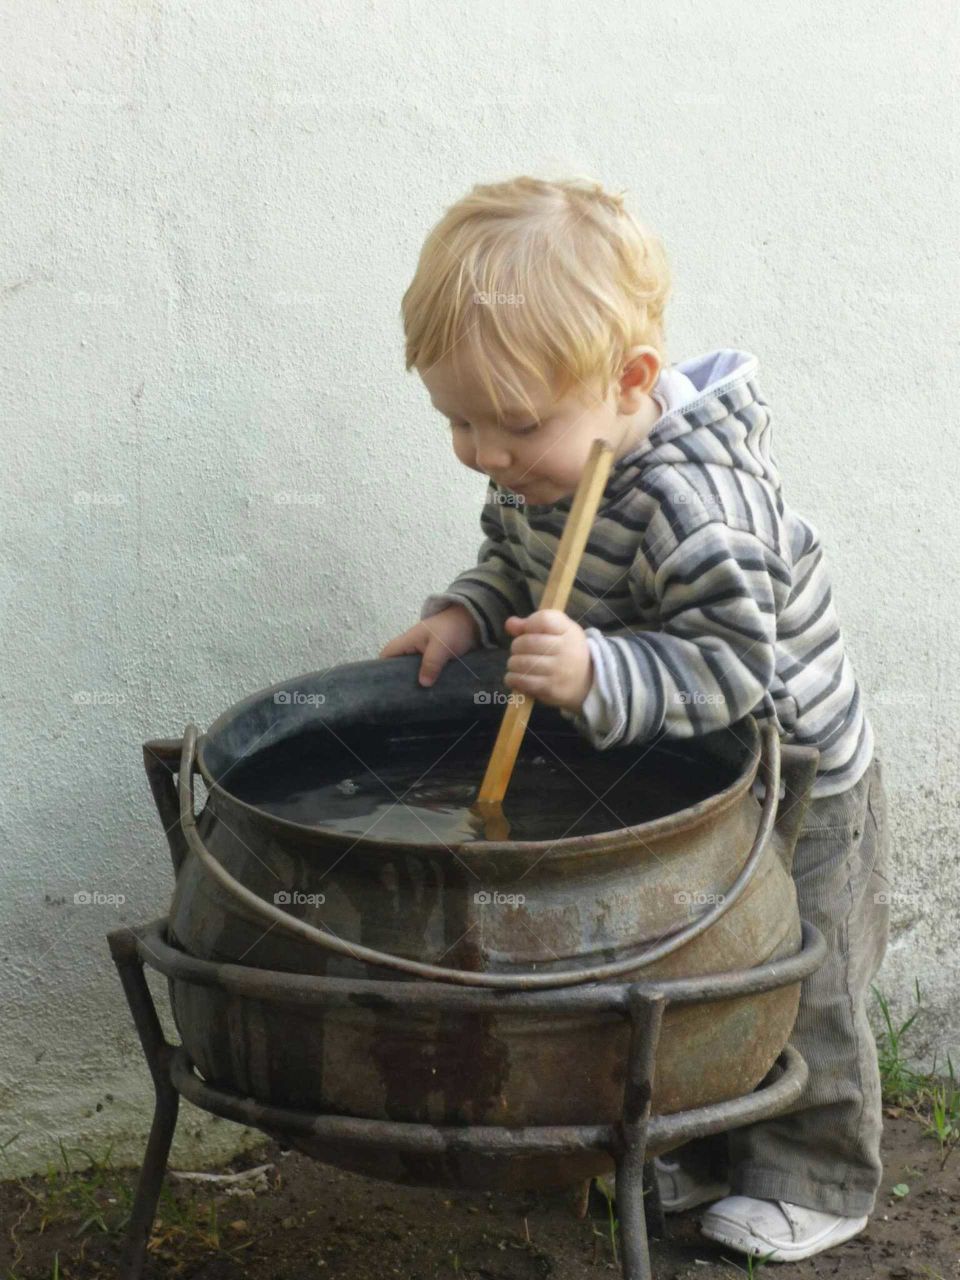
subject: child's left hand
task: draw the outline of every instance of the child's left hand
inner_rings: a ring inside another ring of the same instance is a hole
[[[513,638],[505,682],[510,688],[547,704],[576,713],[580,711],[593,681],[592,660],[584,629],[564,612],[556,609],[548,609],[535,612],[525,618],[511,616],[506,620],[505,629]]]

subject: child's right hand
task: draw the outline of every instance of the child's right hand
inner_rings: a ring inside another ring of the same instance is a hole
[[[467,609],[459,604],[454,604],[423,620],[389,642],[378,654],[379,659],[421,652],[423,657],[418,676],[420,684],[426,686],[432,685],[448,661],[478,647],[480,643],[479,628]]]

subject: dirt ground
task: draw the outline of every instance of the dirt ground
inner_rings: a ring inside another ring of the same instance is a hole
[[[523,1280],[577,1280],[621,1274],[613,1258],[608,1221],[600,1217],[577,1218],[571,1193],[467,1194],[400,1187],[327,1168],[271,1142],[230,1164],[234,1172],[270,1163],[263,1190],[239,1196],[168,1180],[143,1280],[313,1280],[325,1276],[343,1280]],[[941,1171],[939,1147],[912,1117],[888,1115],[885,1121],[884,1180],[875,1215],[859,1238],[798,1264],[767,1264],[784,1277],[840,1276],[843,1280],[958,1280],[960,1276],[960,1153],[954,1150]],[[132,1170],[59,1180],[37,1178],[0,1184],[0,1276],[5,1280],[97,1280],[118,1275],[123,1214],[128,1211],[134,1182]],[[669,1240],[651,1242],[655,1280],[729,1280],[749,1272],[744,1256],[712,1245],[698,1235],[698,1210],[668,1217]]]

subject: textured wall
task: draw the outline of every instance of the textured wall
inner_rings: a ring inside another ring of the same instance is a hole
[[[929,1011],[918,1023],[927,1057],[957,1047],[957,685],[953,662],[957,603],[958,201],[957,10],[947,2],[753,6],[743,0],[555,3],[285,3],[15,0],[4,7],[2,324],[3,544],[2,978],[5,1033],[0,1039],[0,1138],[17,1168],[37,1168],[60,1136],[138,1159],[149,1111],[149,1082],[103,939],[108,928],[161,915],[171,892],[170,865],[140,763],[140,742],[207,723],[243,694],[300,671],[374,655],[476,553],[481,481],[457,465],[423,389],[403,371],[398,306],[428,225],[472,183],[514,175],[588,173],[629,192],[634,208],[664,234],[677,277],[668,337],[672,360],[727,345],[756,351],[789,500],[822,530],[848,643],[887,756],[899,890],[882,986],[908,1012],[917,975]],[[234,1148],[241,1130],[185,1107],[175,1157],[182,1164]],[[79,891],[125,899],[75,904]]]

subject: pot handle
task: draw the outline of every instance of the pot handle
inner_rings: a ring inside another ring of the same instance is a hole
[[[776,823],[777,831],[781,839],[781,859],[786,870],[790,875],[797,840],[819,764],[820,752],[818,748],[791,744],[781,744],[781,771],[784,788],[784,795],[779,805]]]
[[[143,743],[143,761],[151,789],[167,838],[176,876],[189,850],[181,828],[177,785],[175,779],[180,763],[182,751],[182,740],[172,739],[155,739]]]
[[[241,883],[208,851],[197,830],[194,809],[193,774],[196,770],[197,726],[187,724],[182,741],[178,780],[180,829],[188,848],[224,890],[271,928],[279,926],[289,933],[330,950],[368,964],[395,969],[422,978],[461,985],[511,990],[551,989],[610,979],[640,969],[681,948],[712,925],[742,894],[753,875],[775,827],[780,778],[780,742],[776,727],[769,723],[762,726],[760,763],[765,789],[759,824],[750,852],[733,885],[720,901],[639,958],[631,956],[596,966],[555,973],[492,974],[452,969],[393,955],[347,941],[291,915],[257,895]]]

